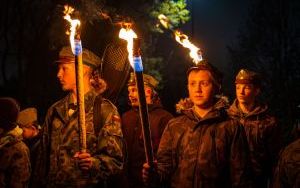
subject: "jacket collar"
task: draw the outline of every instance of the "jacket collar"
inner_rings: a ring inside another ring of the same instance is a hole
[[[268,111],[268,106],[264,104],[257,103],[257,104],[254,109],[250,112],[246,114],[247,113],[243,113],[241,109],[239,108],[238,101],[236,98],[233,103],[228,110],[229,115],[235,117],[243,117],[247,118],[260,115]]]
[[[73,101],[71,93],[70,93],[60,101],[54,108],[58,115],[65,124],[69,119],[69,117],[68,112],[70,108],[69,107],[73,105],[75,105],[76,109],[74,114],[77,113],[77,108]],[[89,112],[92,109],[94,105],[94,101],[96,97],[96,92],[95,94],[94,90],[90,90],[92,91],[87,92],[84,97],[85,109],[85,113]]]
[[[191,124],[191,128],[194,130],[199,126],[205,124],[210,124],[218,122],[226,118],[227,117],[226,112],[226,110],[227,102],[223,101],[225,100],[221,98],[215,103],[211,111],[210,111],[203,117],[202,118],[198,116],[194,109],[194,108],[189,109],[182,112],[194,123]]]

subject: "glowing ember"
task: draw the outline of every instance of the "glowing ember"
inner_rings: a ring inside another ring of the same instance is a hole
[[[71,14],[72,14],[74,10],[75,9],[67,5],[65,5],[64,8],[65,8],[64,13],[65,14],[64,19],[65,19],[70,22],[71,25],[70,30],[67,34],[71,35],[70,36],[70,42],[72,50],[72,51],[75,55],[75,46],[74,41],[76,33],[76,29],[80,26],[80,21],[77,19],[71,19],[70,13]]]
[[[133,62],[133,39],[138,37],[137,36],[136,33],[129,27],[125,28],[121,28],[120,32],[119,33],[119,38],[123,39],[127,41],[127,45],[128,57],[130,63],[132,67],[134,67]]]

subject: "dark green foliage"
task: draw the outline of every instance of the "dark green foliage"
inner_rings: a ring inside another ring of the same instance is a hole
[[[189,10],[185,9],[187,5],[185,0],[180,0],[176,1],[170,0],[166,0],[159,4],[156,4],[156,6],[151,12],[151,16],[155,19],[157,19],[158,15],[162,14],[166,16],[169,20],[171,25],[170,29],[172,29],[176,28],[190,20]],[[160,28],[162,27],[153,27],[152,29],[155,31],[161,32],[162,34],[163,30]]]

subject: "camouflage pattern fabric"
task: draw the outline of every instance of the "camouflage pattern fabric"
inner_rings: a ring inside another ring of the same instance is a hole
[[[221,187],[225,188],[230,187],[249,187],[251,183],[248,171],[246,171],[249,161],[248,157],[247,142],[242,126],[236,121],[228,119],[223,103],[221,98],[215,105],[213,109],[203,118],[198,117],[193,109],[185,110],[183,115],[170,120],[162,136],[157,155],[158,167],[158,172],[159,178],[162,184],[168,184],[174,188],[197,188],[208,187],[210,188]]]
[[[278,163],[278,165],[275,171],[273,186],[273,188],[299,188],[300,186],[300,139],[299,139],[287,146],[282,153]]]
[[[41,151],[43,156],[41,160],[37,165],[43,167],[37,170],[37,176],[44,176],[40,178],[47,187],[94,187],[122,170],[123,166],[123,137],[121,129],[120,117],[115,106],[106,99],[102,99],[101,110],[101,114],[99,114],[102,118],[101,125],[93,125],[93,111],[94,101],[96,97],[96,93],[92,90],[85,95],[85,111],[87,139],[87,152],[90,153],[93,158],[93,162],[92,169],[87,172],[82,172],[79,168],[73,156],[76,152],[80,151],[79,142],[79,129],[77,119],[77,110],[75,110],[73,114],[69,115],[69,107],[72,103],[71,96],[70,94],[50,107],[47,114],[43,131],[43,138]],[[95,132],[96,128],[95,126],[102,126],[101,130],[97,133]]]
[[[30,176],[31,171],[29,155],[29,150],[27,146],[22,141],[22,135],[21,137],[22,131],[20,135],[14,135],[10,134],[1,136],[0,143],[1,147],[0,148],[0,188],[24,188],[28,187],[28,183]],[[17,126],[15,129],[19,129]]]
[[[268,107],[265,105],[257,105],[253,111],[247,114],[243,114],[241,110],[239,109],[237,100],[236,99],[228,110],[228,114],[233,118],[238,120],[243,126],[245,130],[248,142],[250,152],[251,164],[252,169],[254,174],[254,183],[255,187],[267,187],[268,182],[272,176],[272,172],[276,165],[280,148],[279,137],[279,133],[277,123],[275,118],[268,113]]]

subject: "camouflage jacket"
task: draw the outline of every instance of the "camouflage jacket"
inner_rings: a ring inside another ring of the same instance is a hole
[[[279,133],[277,123],[274,117],[268,113],[268,107],[265,105],[258,105],[253,111],[248,114],[243,114],[238,106],[237,100],[235,100],[228,110],[228,114],[233,118],[239,120],[243,126],[245,130],[249,146],[251,162],[251,166],[254,173],[254,179],[255,187],[266,187],[267,185],[268,178],[270,178],[278,157],[278,153],[280,149]]]
[[[138,108],[133,108],[122,115],[122,128],[127,146],[128,156],[128,162],[126,168],[128,178],[128,182],[131,188],[138,187],[142,187],[143,183],[141,174],[143,163],[146,161],[144,145],[142,133],[142,127]],[[161,105],[156,105],[148,105],[149,117],[149,121],[151,132],[152,142],[154,154],[156,154],[161,137],[165,127],[170,119],[173,117],[170,113],[163,109]]]
[[[96,94],[94,91],[90,91],[85,96],[85,121],[87,137],[87,152],[90,153],[93,158],[93,163],[92,168],[88,173],[83,173],[76,164],[76,160],[73,157],[75,153],[80,151],[79,142],[79,130],[77,118],[77,109],[71,116],[68,112],[72,102],[70,94],[53,105],[48,110],[43,129],[42,152],[43,156],[39,165],[43,167],[36,172],[45,177],[41,178],[48,187],[93,187],[121,171],[123,167],[123,137],[121,129],[120,118],[115,106],[106,99],[102,99],[101,108],[101,125],[94,125],[93,120],[93,111]],[[96,126],[101,126],[102,128],[97,132]]]
[[[224,108],[223,101],[219,100],[214,107],[205,117],[201,118],[197,116],[193,108],[184,111],[182,116],[170,120],[162,136],[157,155],[158,167],[158,172],[161,184],[170,182],[172,188],[197,188],[208,187],[212,188],[221,187],[249,187],[251,183],[248,174],[246,170],[249,162],[248,158],[247,141],[245,138],[243,128],[239,125],[237,121],[229,119]]]
[[[273,186],[273,188],[299,188],[300,186],[300,139],[299,139],[287,146],[282,153],[278,163],[278,165],[275,171]]]
[[[31,171],[29,155],[29,149],[22,140],[22,130],[16,130],[21,128],[17,128],[9,132],[7,135],[1,136],[0,141],[0,188],[24,188],[28,187],[29,180]],[[21,132],[20,134],[16,132]]]

